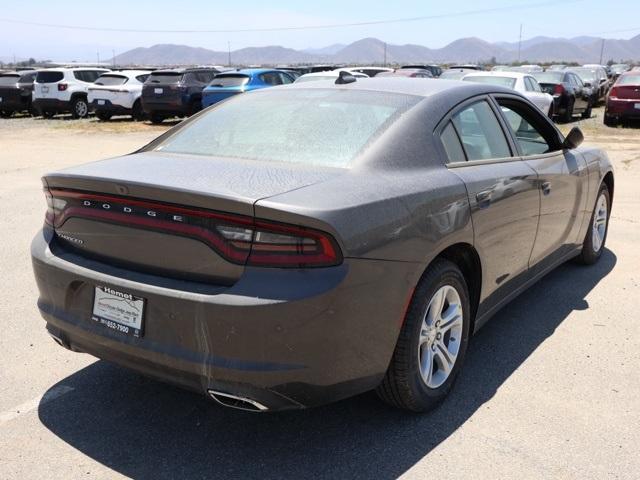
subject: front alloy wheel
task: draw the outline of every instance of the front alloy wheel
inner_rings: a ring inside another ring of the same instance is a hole
[[[594,210],[591,219],[588,231],[583,242],[581,254],[578,258],[579,262],[589,265],[596,263],[602,254],[606,240],[611,206],[610,193],[607,185],[603,183],[599,189]]]
[[[88,104],[86,100],[82,98],[77,98],[73,101],[72,108],[72,116],[77,119],[84,118],[88,116],[89,110]]]

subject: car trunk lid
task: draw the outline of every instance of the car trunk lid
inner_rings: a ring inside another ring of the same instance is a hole
[[[241,277],[251,246],[251,239],[245,237],[254,225],[254,205],[257,200],[326,180],[337,174],[334,170],[304,169],[237,160],[213,159],[183,155],[148,152],[88,164],[45,176],[44,180],[53,206],[50,220],[56,232],[56,244],[75,253],[141,272],[185,280],[231,285]]]

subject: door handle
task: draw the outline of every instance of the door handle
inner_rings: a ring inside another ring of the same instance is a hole
[[[486,208],[490,206],[492,198],[492,190],[487,190],[476,193],[476,198],[478,205],[479,208]]]
[[[543,182],[541,185],[541,189],[544,195],[547,195],[551,193],[551,183],[549,182]]]

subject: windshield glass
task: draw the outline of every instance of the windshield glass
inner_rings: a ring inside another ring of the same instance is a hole
[[[179,83],[180,79],[182,78],[182,74],[173,72],[159,72],[157,73],[152,73],[148,78],[146,83],[151,83],[172,84]]]
[[[580,69],[578,68],[573,70],[575,71],[573,72],[577,73],[580,78],[584,81],[588,82],[592,82],[596,80],[597,78],[596,72],[595,70],[587,69]]]
[[[236,97],[203,114],[195,121],[168,138],[155,149],[165,152],[283,162],[338,167],[348,167],[359,153],[405,111],[418,102],[421,98],[408,95],[349,90],[304,89],[282,90],[265,90]]]
[[[463,78],[464,81],[468,81],[472,82],[483,83],[510,88],[514,88],[516,82],[515,78],[504,77],[500,76],[470,76]]]
[[[19,75],[0,75],[0,85],[6,86],[10,85],[14,85],[17,84],[20,77]]]
[[[448,79],[453,80],[460,79],[466,75],[472,72],[471,70],[445,70],[440,76],[441,79]]]
[[[114,86],[121,85],[125,84],[128,80],[127,76],[123,76],[110,74],[111,75],[103,75],[98,78],[94,83],[98,85],[109,86]]]
[[[563,72],[534,72],[533,75],[539,83],[548,83],[557,84],[563,82],[564,74]]]
[[[223,75],[217,76],[210,82],[209,86],[214,87],[237,87],[246,85],[249,81],[249,77],[245,75]]]
[[[296,79],[294,83],[302,83],[312,81],[330,80],[334,80],[338,79],[336,75],[325,75],[327,76],[319,75],[311,75],[307,76],[302,76],[297,79]]]

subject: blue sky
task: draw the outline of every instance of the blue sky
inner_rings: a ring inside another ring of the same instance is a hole
[[[0,21],[0,59],[31,56],[59,60],[95,61],[98,51],[102,60],[109,58],[113,49],[117,53],[139,46],[149,46],[159,43],[175,43],[226,51],[228,41],[233,49],[249,46],[279,45],[299,49],[351,42],[366,37],[375,37],[393,44],[413,43],[438,48],[458,38],[473,36],[490,41],[517,41],[521,22],[524,39],[539,35],[562,37],[593,35],[609,38],[630,38],[640,33],[640,0],[618,0],[608,3],[597,0],[557,1],[548,6],[394,24],[297,31],[229,33],[122,33],[91,31],[79,31],[12,24]],[[270,3],[251,0],[236,2],[156,0],[152,2],[139,2],[128,0],[55,0],[28,0],[19,8],[2,10],[1,18],[56,24],[137,29],[231,29],[314,25],[369,21],[447,14],[483,9],[531,5],[545,0],[460,0],[447,2],[427,0],[417,1],[350,1],[328,0],[320,2],[296,1],[275,1]]]

